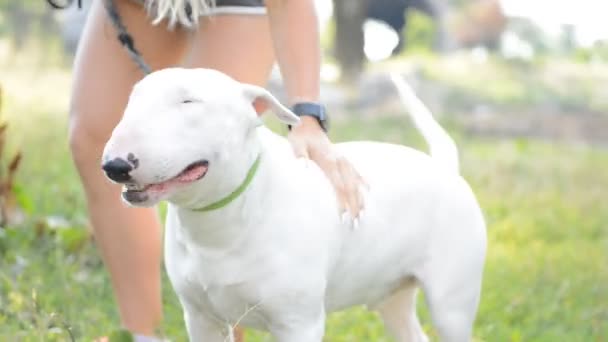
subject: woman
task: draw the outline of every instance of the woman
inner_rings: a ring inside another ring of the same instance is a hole
[[[161,255],[161,227],[154,209],[128,208],[120,201],[120,189],[105,179],[100,168],[100,158],[103,147],[122,114],[132,87],[143,75],[116,39],[112,25],[101,1],[95,1],[91,8],[76,56],[70,120],[70,144],[73,157],[85,190],[88,208],[96,240],[110,275],[122,322],[125,328],[140,336],[153,336],[161,321],[160,261]],[[318,26],[313,0],[216,0],[214,7],[199,17],[196,12],[203,10],[200,0],[189,1],[189,15],[184,15],[185,0],[158,0],[143,6],[140,1],[116,0],[114,5],[146,62],[155,70],[180,64],[186,67],[202,67],[218,69],[243,82],[265,86],[276,58],[284,79],[290,105],[306,102],[319,103],[320,52]],[[299,112],[303,122],[291,130],[288,137],[296,154],[314,160],[334,183],[340,204],[355,217],[360,209],[359,176],[347,162],[335,156],[330,142],[317,118]],[[156,25],[151,17],[155,14],[163,20]]]

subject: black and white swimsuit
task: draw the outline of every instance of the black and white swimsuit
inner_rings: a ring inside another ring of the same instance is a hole
[[[151,16],[154,18],[153,22],[158,23],[163,19],[168,19],[169,26],[173,26],[179,24],[189,27],[196,27],[196,23],[200,17],[222,15],[266,15],[266,7],[263,0],[132,0],[146,7]]]
[[[210,15],[217,14],[247,14],[262,15],[266,14],[266,9],[264,4],[264,0],[216,0],[216,7],[211,9]]]
[[[215,0],[215,6],[209,6],[204,13],[199,13],[200,16],[208,16],[226,14],[262,15],[266,15],[266,8],[263,0]],[[158,3],[168,3],[172,2],[175,5],[181,1],[169,0],[132,0],[143,5],[161,5]],[[209,3],[211,0],[185,0],[181,2],[185,5],[192,2]]]

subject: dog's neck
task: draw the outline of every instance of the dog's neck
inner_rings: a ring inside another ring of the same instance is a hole
[[[223,182],[216,185],[210,193],[211,187],[202,187],[205,182],[201,182],[201,186],[193,189],[196,195],[186,202],[172,204],[180,222],[180,227],[186,231],[182,233],[189,235],[189,239],[201,247],[210,250],[228,250],[239,244],[239,240],[245,239],[248,232],[244,230],[259,218],[251,215],[265,215],[270,210],[264,201],[272,187],[281,185],[274,173],[282,171],[270,165],[282,156],[276,156],[273,148],[267,148],[267,138],[256,135],[246,150],[241,152],[237,157],[242,158],[229,170],[223,170],[222,174]],[[259,165],[254,177],[249,181],[246,188],[226,205],[214,210],[200,211],[198,209],[217,202],[238,188],[246,178],[248,173],[259,156]],[[248,205],[255,208],[250,210],[244,210]],[[273,133],[263,132],[260,135],[268,135]],[[210,199],[209,193],[217,194]],[[245,212],[249,213],[247,217],[242,214]]]
[[[256,175],[258,170],[261,159],[261,152],[250,167],[241,184],[237,187],[231,192],[224,197],[212,203],[199,208],[194,208],[191,210],[198,212],[207,212],[221,209],[229,204],[236,199],[245,192],[253,179]]]

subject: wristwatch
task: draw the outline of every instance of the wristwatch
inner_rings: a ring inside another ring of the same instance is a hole
[[[324,106],[318,103],[310,102],[303,102],[294,104],[291,111],[299,117],[304,116],[310,116],[316,118],[321,128],[326,132],[328,131],[328,127],[329,125],[328,120],[328,116]],[[288,126],[290,130],[292,126]]]

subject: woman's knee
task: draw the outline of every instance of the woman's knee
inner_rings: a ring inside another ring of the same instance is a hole
[[[111,133],[104,125],[96,125],[87,119],[88,115],[76,109],[71,109],[70,118],[68,122],[68,136],[69,146],[72,158],[80,172],[83,171],[93,163],[99,164],[101,159],[101,153],[106,142]]]

